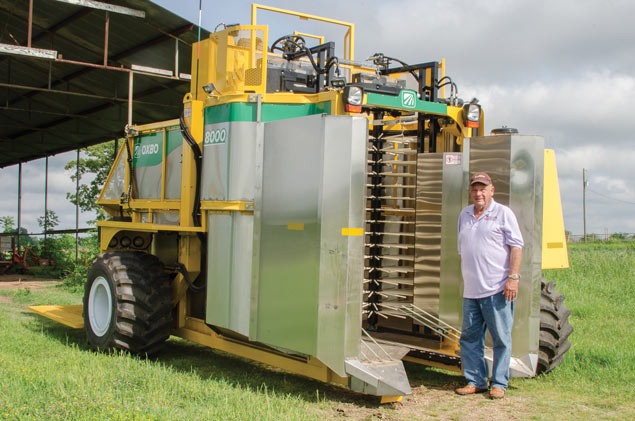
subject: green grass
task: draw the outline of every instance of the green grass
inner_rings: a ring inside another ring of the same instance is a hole
[[[621,419],[632,419],[635,415],[633,399],[635,395],[635,295],[635,248],[632,243],[619,243],[597,244],[577,244],[570,247],[570,269],[545,271],[545,279],[556,282],[557,289],[566,295],[565,303],[573,312],[569,319],[575,330],[569,339],[572,344],[563,364],[551,373],[532,379],[515,379],[512,384],[518,388],[522,394],[554,396],[557,392],[557,399],[539,399],[540,405],[547,408],[554,406],[563,411],[579,411],[580,416]]]
[[[165,351],[158,359],[148,360],[121,354],[97,354],[89,350],[82,331],[72,330],[27,312],[26,304],[81,304],[81,292],[60,288],[37,290],[0,291],[0,296],[11,297],[0,301],[0,419],[193,419],[329,419],[337,417],[356,419],[589,419],[635,419],[635,305],[635,248],[628,243],[613,245],[582,244],[570,247],[571,269],[545,272],[545,279],[557,281],[557,289],[567,295],[565,303],[573,311],[570,320],[575,329],[570,338],[572,345],[563,364],[551,373],[532,379],[512,379],[507,397],[502,403],[489,401],[482,396],[463,398],[454,395],[452,389],[463,382],[461,375],[406,363],[414,393],[397,406],[379,406],[376,398],[359,395],[334,386],[275,370],[177,339],[169,340]]]

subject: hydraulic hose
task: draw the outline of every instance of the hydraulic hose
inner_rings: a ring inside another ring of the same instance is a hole
[[[206,290],[206,285],[198,286],[194,285],[194,284],[190,279],[188,273],[185,269],[184,265],[180,263],[176,263],[176,270],[181,274],[188,285],[189,290],[190,290],[194,293],[198,293],[202,292]]]

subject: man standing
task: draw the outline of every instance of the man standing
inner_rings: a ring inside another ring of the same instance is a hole
[[[460,341],[461,356],[464,375],[468,384],[454,391],[461,396],[488,391],[487,366],[484,356],[484,343],[487,328],[490,332],[493,342],[493,365],[492,369],[490,399],[503,399],[508,384],[511,353],[511,333],[513,321],[513,302],[517,298],[523,241],[516,217],[511,209],[493,201],[494,189],[490,176],[483,172],[477,172],[470,179],[470,198],[473,205],[464,208],[460,214],[458,224],[458,250],[461,257],[461,266],[464,283],[462,331]]]

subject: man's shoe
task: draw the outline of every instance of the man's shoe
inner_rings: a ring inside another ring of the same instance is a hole
[[[471,384],[468,384],[467,386],[460,388],[455,389],[455,393],[459,395],[467,395],[479,393],[483,393],[487,391],[486,387],[485,389],[478,388]]]
[[[505,390],[501,388],[497,387],[492,387],[491,391],[490,392],[490,399],[503,399],[505,395]]]

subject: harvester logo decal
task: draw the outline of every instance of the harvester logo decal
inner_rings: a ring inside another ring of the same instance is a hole
[[[227,139],[227,128],[219,128],[217,129],[205,130],[204,140],[204,144],[207,145],[221,144],[225,144]]]
[[[401,97],[401,102],[403,107],[408,108],[415,108],[416,104],[416,94],[414,91],[408,90],[402,90]]]
[[[161,133],[151,133],[149,134],[144,134],[134,139],[133,166],[136,167],[144,167],[153,166],[161,164],[163,156],[163,141]]]
[[[140,158],[141,155],[147,155],[158,154],[160,149],[159,145],[155,143],[156,144],[147,144],[141,145],[139,144],[135,145],[134,150],[134,158]]]

